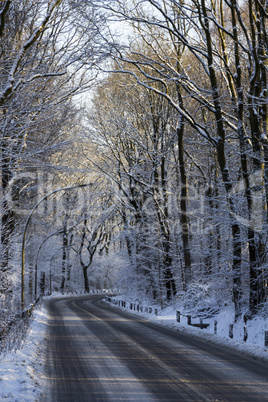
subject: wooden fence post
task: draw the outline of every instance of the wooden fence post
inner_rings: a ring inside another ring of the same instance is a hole
[[[268,331],[265,331],[265,347],[268,347]]]
[[[217,333],[217,329],[218,321],[216,320],[214,320],[214,332],[215,336]]]
[[[246,326],[244,326],[244,332],[243,341],[246,342],[248,338],[248,331]]]
[[[230,324],[229,327],[229,336],[232,340],[233,338],[233,329],[234,325],[232,324]]]
[[[180,322],[180,311],[177,311],[176,314],[176,319],[179,324]]]

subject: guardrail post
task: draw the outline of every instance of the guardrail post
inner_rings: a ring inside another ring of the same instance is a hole
[[[203,329],[203,318],[200,318],[200,329]]]
[[[149,314],[153,313],[152,312],[152,307],[149,307]]]
[[[246,326],[244,326],[244,332],[243,341],[246,342],[248,338],[248,331]]]
[[[217,333],[217,329],[218,321],[216,320],[214,320],[214,332],[215,336]]]
[[[229,327],[229,336],[232,340],[233,338],[233,330],[234,324],[230,324]]]
[[[189,325],[193,324],[191,322],[191,316],[189,315],[187,315],[187,324]]]
[[[265,331],[264,335],[265,333],[265,347],[268,347],[268,331]]]
[[[158,314],[158,310],[159,309],[155,308],[155,313],[156,317]]]
[[[179,324],[180,322],[180,311],[176,311],[176,319]]]

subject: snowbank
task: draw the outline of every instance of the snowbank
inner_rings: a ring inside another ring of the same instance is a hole
[[[47,319],[46,309],[41,304],[33,311],[33,318],[25,340],[22,349],[6,354],[0,361],[0,399],[15,402],[21,402],[22,399],[28,402],[33,401],[38,401],[40,398],[42,393],[41,388],[41,380],[45,363],[45,349],[44,340],[46,339]]]
[[[187,325],[187,317],[182,314],[180,318],[180,323],[177,322],[177,314],[178,306],[170,306],[163,309],[159,305],[155,305],[149,311],[149,306],[143,307],[142,312],[137,310],[137,304],[143,304],[133,300],[127,302],[123,308],[120,302],[120,308],[148,319],[159,324],[181,331],[199,336],[208,341],[220,344],[227,348],[236,350],[243,354],[247,354],[268,362],[268,351],[264,346],[264,334],[268,329],[268,320],[262,316],[258,316],[252,320],[247,322],[248,337],[246,342],[243,341],[245,323],[242,319],[234,324],[233,335],[233,340],[229,336],[229,325],[233,323],[233,311],[231,307],[227,307],[212,318],[206,318],[203,322],[211,324],[206,329],[202,329]],[[0,400],[6,400],[14,402],[21,402],[22,399],[28,402],[40,400],[42,393],[42,382],[44,374],[46,349],[45,344],[48,319],[47,312],[42,303],[35,308],[32,321],[22,349],[18,351],[5,355],[0,361]],[[118,300],[123,301],[123,295],[111,298],[112,305],[115,301],[118,307]],[[215,326],[215,320],[217,320],[217,335],[214,334]],[[58,294],[52,297],[66,297],[67,295]],[[193,318],[192,323],[198,322],[198,318]],[[157,308],[157,316],[155,314]]]
[[[232,306],[228,306],[221,310],[217,314],[210,318],[206,318],[202,321],[210,326],[202,329],[187,324],[187,316],[188,312],[184,314],[183,310],[180,310],[180,304],[163,308],[159,305],[150,305],[136,299],[131,300],[127,300],[125,296],[121,295],[111,298],[111,303],[124,310],[141,316],[159,324],[181,331],[201,337],[206,340],[223,346],[229,349],[234,349],[242,353],[268,362],[268,347],[265,346],[265,332],[268,331],[268,319],[261,315],[257,316],[253,320],[248,320],[246,324],[242,318],[234,323],[234,311]],[[198,324],[201,320],[193,314],[192,319],[192,324]],[[229,337],[230,325],[233,325],[233,338]],[[180,318],[180,322],[177,322],[177,312],[179,309],[181,313]],[[247,338],[244,342],[244,330],[245,326],[247,331]],[[216,322],[216,335],[215,332],[215,320]],[[124,300],[125,307],[122,306]]]

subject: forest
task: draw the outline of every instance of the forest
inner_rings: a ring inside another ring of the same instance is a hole
[[[13,316],[26,309],[42,295],[55,291],[66,292],[87,292],[91,289],[119,289],[126,294],[157,301],[166,306],[179,298],[184,300],[185,308],[193,308],[202,301],[203,308],[212,309],[233,303],[236,320],[244,314],[249,318],[267,309],[268,275],[267,235],[268,227],[268,102],[267,98],[268,38],[268,0],[34,0],[6,0],[0,2],[0,53],[1,205],[0,332],[4,330]]]

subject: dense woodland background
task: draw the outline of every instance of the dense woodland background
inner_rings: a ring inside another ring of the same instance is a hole
[[[0,114],[1,140],[1,231],[0,320],[3,328],[10,317],[33,302],[40,294],[55,290],[74,291],[115,287],[133,295],[161,302],[163,306],[180,298],[184,298],[185,308],[216,308],[233,302],[237,318],[246,312],[249,317],[267,309],[268,273],[267,269],[268,191],[268,104],[267,100],[268,4],[266,0],[158,0],[128,1],[14,0],[0,2]],[[23,237],[25,242],[25,268],[22,290],[21,266]]]

